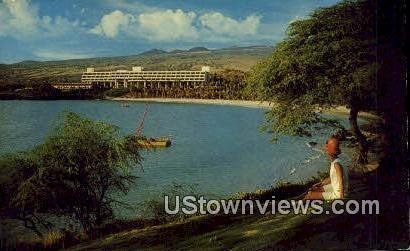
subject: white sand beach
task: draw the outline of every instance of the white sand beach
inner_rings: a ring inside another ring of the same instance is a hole
[[[273,105],[266,101],[260,101],[238,100],[232,100],[210,99],[201,99],[179,98],[133,98],[120,97],[116,98],[110,98],[110,100],[123,101],[147,102],[170,103],[194,104],[204,104],[223,105],[227,105],[247,107],[254,108],[269,108]]]
[[[153,102],[162,103],[197,104],[203,104],[222,105],[241,106],[243,107],[268,109],[272,107],[273,103],[266,101],[237,100],[208,99],[203,99],[181,98],[139,98],[119,97],[114,98],[106,98],[110,100],[129,102]],[[344,115],[348,115],[350,110],[344,106],[339,106],[326,111],[326,113],[340,114]],[[369,119],[376,119],[379,117],[370,113],[364,112],[360,112],[358,117]]]

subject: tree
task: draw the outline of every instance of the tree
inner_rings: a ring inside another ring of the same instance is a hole
[[[244,80],[245,76],[244,72],[240,70],[230,69],[225,69],[221,71],[213,74],[212,73],[210,80],[210,86],[221,86],[213,92],[218,92],[219,95],[223,94],[222,98],[229,99],[243,99],[242,93],[243,95]]]
[[[30,229],[38,235],[41,236],[42,234],[40,230],[41,226],[47,229],[51,226],[46,219],[37,216],[41,205],[35,205],[34,200],[26,201],[24,206],[19,204],[18,201],[17,194],[29,193],[33,194],[35,192],[27,190],[34,178],[34,174],[39,168],[33,156],[30,152],[24,152],[20,153],[11,154],[4,156],[0,161],[0,217],[21,220],[26,228]],[[37,196],[41,189],[36,189]]]
[[[311,125],[319,123],[327,123],[331,122],[324,118],[319,111],[340,105],[344,105],[351,109],[349,118],[351,130],[359,144],[359,163],[367,162],[368,144],[366,138],[359,129],[357,118],[359,111],[376,110],[377,98],[377,83],[376,78],[379,67],[377,60],[377,46],[379,41],[376,35],[377,8],[376,1],[369,1],[345,1],[331,7],[317,9],[307,18],[290,23],[287,32],[287,37],[275,47],[271,55],[267,58],[253,67],[247,77],[247,85],[246,89],[248,93],[256,93],[258,99],[272,101],[274,106],[267,116],[271,131],[275,134],[307,135]]]
[[[44,143],[25,153],[7,157],[2,163],[1,170],[5,167],[12,172],[1,176],[11,178],[0,183],[0,190],[9,195],[1,204],[1,213],[6,216],[25,221],[29,227],[39,233],[38,225],[49,228],[51,223],[46,221],[51,216],[68,218],[80,224],[85,233],[91,235],[93,230],[114,216],[113,206],[121,201],[117,199],[120,193],[125,194],[135,179],[131,172],[141,161],[137,143],[126,137],[122,139],[119,135],[118,128],[102,122],[93,122],[74,113],[67,113],[64,119],[46,139]]]

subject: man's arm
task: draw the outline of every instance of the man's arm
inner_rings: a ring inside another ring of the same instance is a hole
[[[310,191],[314,191],[323,192],[324,190],[323,186],[328,185],[326,184],[330,184],[330,177],[328,177],[326,178],[320,182],[317,183],[313,185],[312,186],[309,190]]]
[[[331,183],[330,177],[325,178],[324,180],[322,180],[321,184],[322,186],[327,185]]]
[[[338,178],[338,187],[336,189],[336,193],[337,191],[340,195],[340,198],[344,198],[344,187],[343,172],[343,168],[339,163],[335,163],[334,167],[335,167],[336,174]]]

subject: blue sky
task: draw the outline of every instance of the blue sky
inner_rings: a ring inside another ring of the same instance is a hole
[[[176,49],[185,49],[198,46],[204,46],[210,48],[221,48],[233,46],[264,45],[273,45],[284,37],[284,31],[288,23],[296,19],[304,17],[317,7],[324,7],[336,4],[337,0],[289,0],[285,1],[273,0],[197,0],[183,1],[171,0],[167,1],[153,0],[18,0],[0,0],[0,63],[10,63],[26,60],[53,60],[107,56],[132,55],[154,48],[169,50]]]

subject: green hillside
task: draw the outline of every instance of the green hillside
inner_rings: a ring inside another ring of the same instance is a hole
[[[175,50],[170,52],[154,49],[137,55],[113,57],[82,59],[76,59],[60,61],[25,61],[13,64],[4,64],[0,65],[0,84],[33,84],[45,82],[50,83],[57,81],[78,81],[86,67],[94,67],[98,70],[106,70],[129,69],[133,66],[142,66],[147,70],[172,70],[199,69],[203,65],[210,65],[212,71],[219,71],[225,69],[236,69],[246,71],[259,60],[267,55],[272,51],[272,47],[268,46],[252,46],[248,47],[236,47],[213,50],[209,50],[205,48],[200,49],[196,48],[188,50]]]

